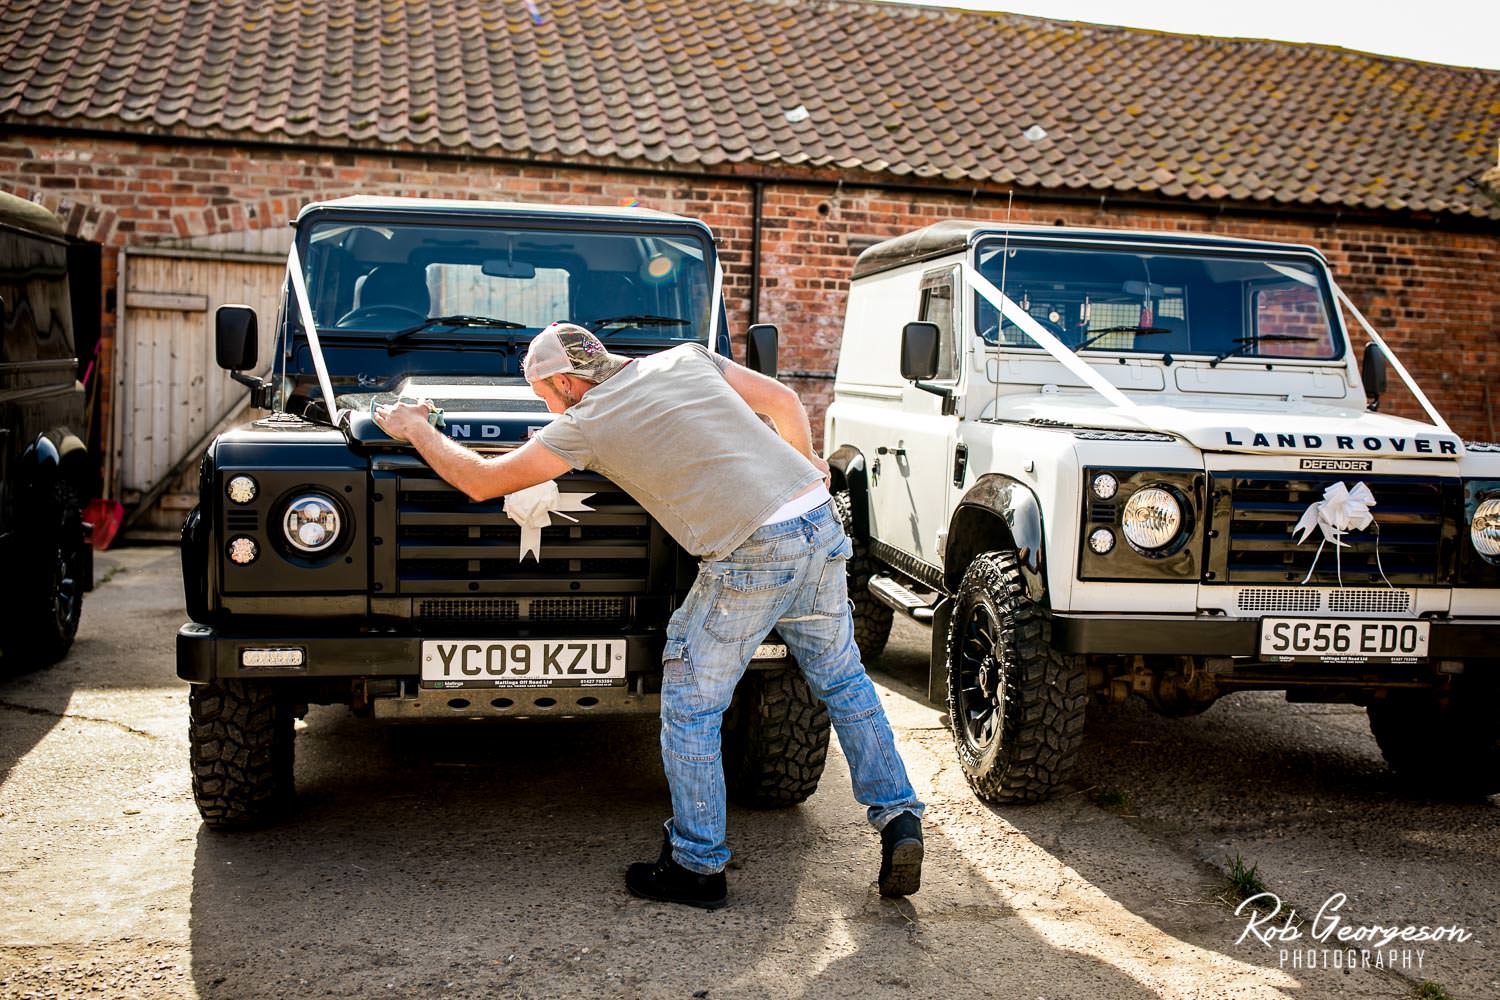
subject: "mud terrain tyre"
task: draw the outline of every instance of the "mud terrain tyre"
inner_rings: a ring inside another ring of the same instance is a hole
[[[1058,652],[1048,644],[1048,624],[1039,609],[1026,598],[1018,561],[1012,552],[988,552],[976,557],[964,574],[955,602],[947,642],[947,708],[959,760],[970,786],[980,798],[993,802],[1035,802],[1047,796],[1066,776],[1081,744],[1088,702],[1084,658]]]
[[[893,620],[893,609],[881,603],[870,593],[868,585],[874,570],[874,564],[869,554],[867,541],[856,537],[853,530],[851,495],[845,490],[834,494],[835,508],[854,551],[847,561],[848,594],[852,607],[855,640],[863,661],[868,662],[883,651],[887,643]]]
[[[190,687],[190,755],[194,800],[206,825],[215,829],[242,829],[256,826],[281,816],[290,806],[293,798],[294,706],[278,697],[274,686],[264,683],[226,679]]]
[[[0,643],[7,670],[50,666],[65,657],[75,639],[80,620],[84,594],[89,582],[80,577],[88,563],[83,557],[85,544],[78,497],[69,485],[58,481],[46,493],[36,523],[28,524],[22,534],[28,536],[19,543],[20,559],[8,584],[12,594],[11,607]]]
[[[826,707],[812,694],[800,672],[794,669],[747,672],[737,691],[735,701],[725,718],[722,740],[726,784],[730,795],[741,805],[759,808],[787,807],[804,801],[815,792],[824,769],[831,725]]]
[[[1494,713],[1496,685],[1456,684],[1446,704],[1427,692],[1394,692],[1367,707],[1370,729],[1391,769],[1416,793],[1432,793],[1459,798],[1479,798],[1500,792],[1500,720]]]

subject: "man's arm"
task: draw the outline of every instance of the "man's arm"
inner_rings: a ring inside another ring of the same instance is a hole
[[[485,457],[453,441],[428,423],[426,405],[405,403],[376,409],[376,421],[388,434],[408,440],[425,460],[443,479],[477,502],[505,495],[554,479],[572,469],[568,463],[534,439],[512,452],[492,457]]]
[[[778,434],[828,478],[828,465],[812,448],[810,422],[799,396],[795,391],[775,380],[731,361],[722,371],[727,382],[753,411],[770,419]]]

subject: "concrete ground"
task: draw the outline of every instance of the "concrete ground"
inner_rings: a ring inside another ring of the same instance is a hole
[[[297,738],[298,813],[273,829],[222,835],[202,828],[189,793],[186,688],[173,674],[173,634],[184,618],[175,549],[148,546],[102,553],[77,644],[63,665],[0,680],[0,997],[281,998],[285,997],[966,998],[1408,998],[1430,980],[1455,999],[1500,997],[1496,923],[1500,910],[1500,800],[1458,803],[1412,797],[1387,772],[1357,708],[1288,705],[1275,696],[1232,696],[1197,718],[1167,721],[1131,704],[1094,719],[1074,780],[1047,804],[999,808],[977,801],[963,781],[940,710],[924,702],[926,632],[900,622],[888,652],[873,665],[914,783],[929,805],[923,891],[905,901],[884,901],[873,891],[879,841],[850,797],[846,763],[834,747],[820,791],[798,809],[731,812],[731,906],[713,913],[635,900],[622,887],[626,863],[654,857],[668,800],[652,721],[387,728],[330,708],[313,708]],[[1237,857],[1302,917],[1296,941],[1256,941],[1224,892],[1225,868]],[[1349,961],[1327,929],[1337,926],[1462,927],[1468,940],[1395,944]]]

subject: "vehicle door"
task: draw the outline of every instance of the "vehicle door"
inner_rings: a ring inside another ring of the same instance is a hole
[[[957,289],[957,267],[947,266],[922,275],[915,319],[936,324],[941,335],[937,375],[926,385],[950,392],[948,396],[936,394],[909,383],[903,386],[899,421],[887,426],[874,455],[867,455],[878,540],[931,567],[940,567],[939,539],[946,527],[953,482],[958,425],[955,405],[963,372]]]

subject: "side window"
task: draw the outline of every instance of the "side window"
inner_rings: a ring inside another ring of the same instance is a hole
[[[0,360],[15,362],[64,358],[71,354],[68,323],[69,307],[65,247],[52,241],[0,229]]]
[[[940,332],[939,363],[935,381],[951,381],[956,377],[957,365],[957,339],[955,335],[954,298],[954,280],[951,272],[946,271],[939,274],[926,276],[923,280],[917,320],[935,323]]]

